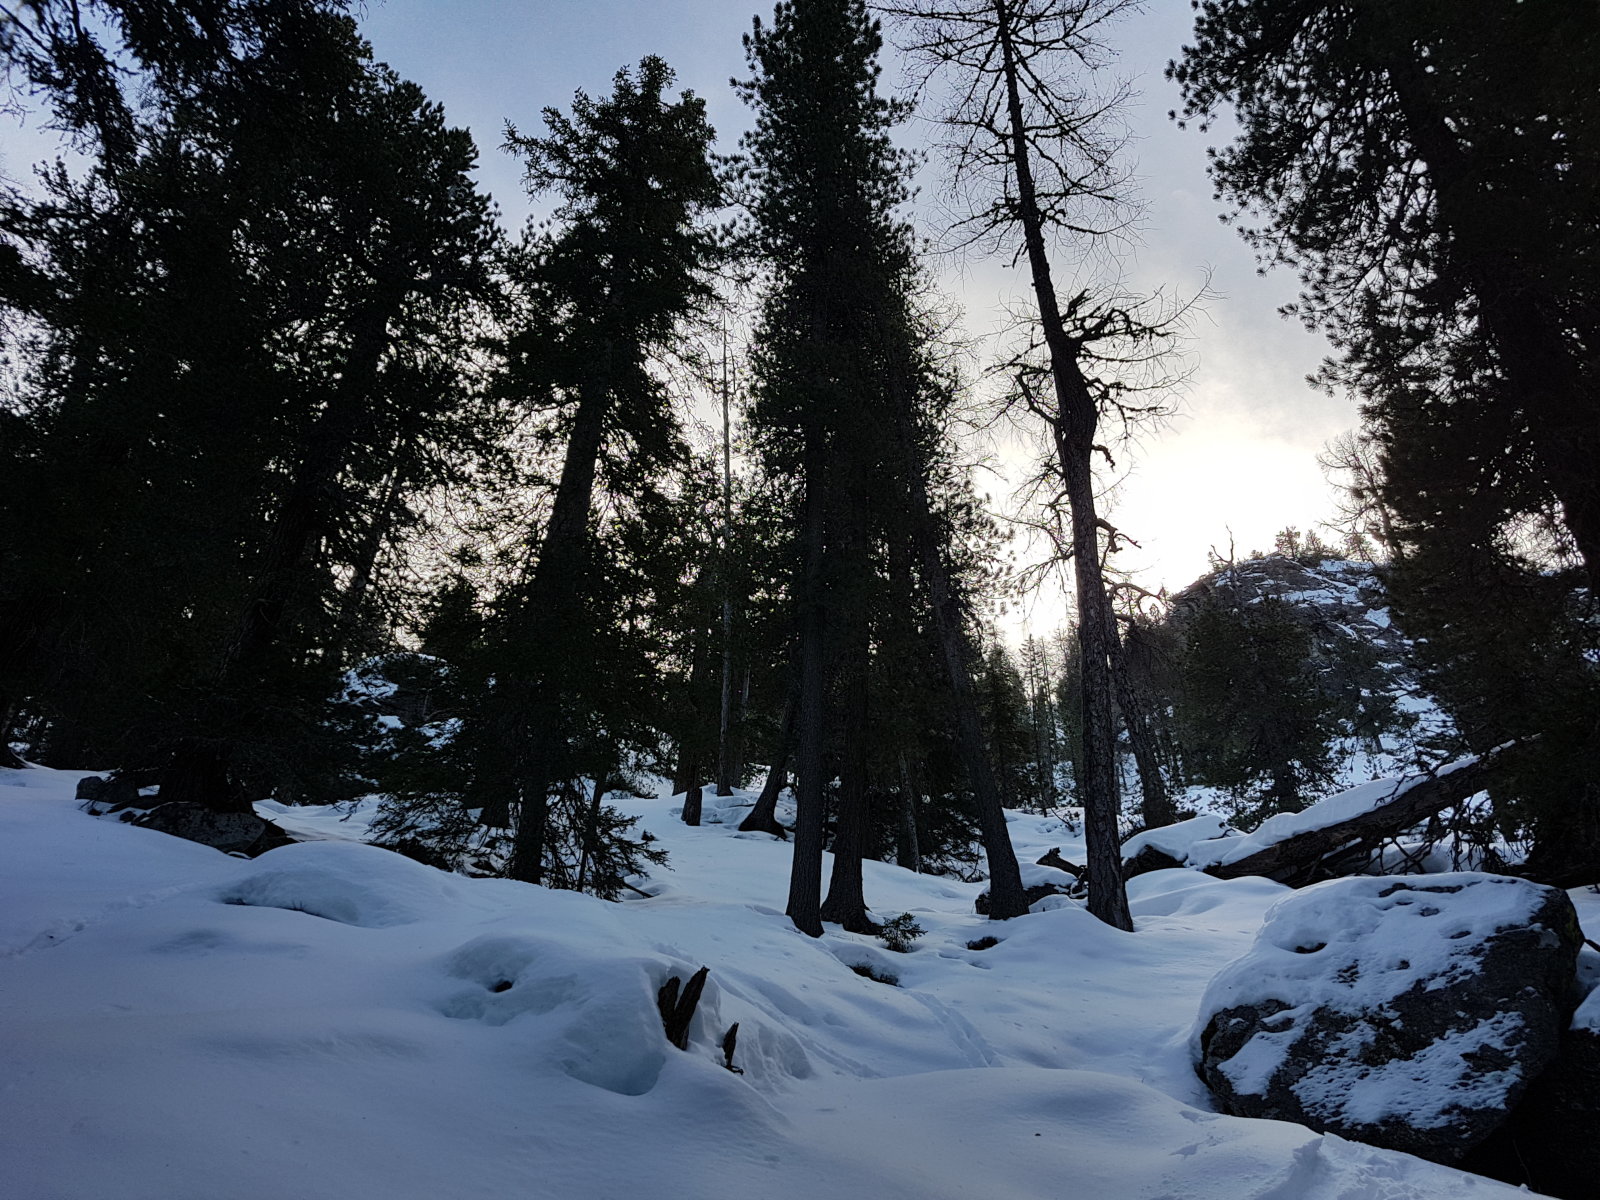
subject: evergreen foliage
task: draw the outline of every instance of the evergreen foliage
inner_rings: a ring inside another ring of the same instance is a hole
[[[684,559],[671,553],[683,513],[661,489],[668,474],[686,460],[681,430],[657,367],[678,339],[681,323],[709,303],[715,240],[700,218],[720,201],[720,190],[707,155],[712,136],[701,101],[690,92],[669,100],[674,75],[662,60],[647,57],[635,72],[619,71],[610,98],[576,95],[570,115],[548,108],[543,138],[508,131],[508,145],[524,156],[531,190],[554,190],[560,199],[553,230],[532,233],[523,246],[499,392],[531,410],[553,410],[565,437],[560,476],[544,526],[527,537],[538,549],[527,575],[498,598],[477,700],[466,718],[463,805],[481,810],[485,825],[516,828],[507,872],[524,881],[574,885],[621,832],[596,799],[583,806],[577,780],[605,781],[620,769],[628,747],[653,740],[652,697],[658,682],[661,626],[651,618],[677,604]],[[612,520],[598,523],[597,487],[617,505]],[[580,843],[577,866],[562,847]]]
[[[757,21],[745,44],[754,77],[739,88],[756,110],[756,126],[743,142],[751,219],[745,247],[770,278],[758,335],[751,417],[769,472],[798,474],[802,482],[794,562],[797,819],[788,913],[802,931],[820,935],[822,918],[862,931],[873,928],[862,892],[860,859],[880,850],[871,802],[875,794],[900,794],[897,841],[907,856],[919,822],[905,745],[881,753],[884,719],[899,703],[875,692],[873,642],[884,639],[903,649],[917,642],[917,624],[940,646],[958,744],[995,883],[998,917],[1026,910],[972,694],[970,646],[951,561],[952,526],[933,498],[940,475],[939,416],[951,390],[928,350],[931,339],[914,299],[921,289],[909,228],[896,211],[906,197],[906,161],[888,136],[906,107],[878,93],[880,31],[860,0],[798,0],[778,5],[770,28]],[[839,778],[833,874],[825,904],[819,886],[828,779]],[[914,598],[926,606],[926,621],[905,605]]]
[[[1562,863],[1549,869],[1551,880],[1600,876],[1600,792],[1581,781],[1594,752],[1593,621],[1583,605],[1600,591],[1600,296],[1600,149],[1592,99],[1600,87],[1600,17],[1593,6],[1504,0],[1396,5],[1206,0],[1198,6],[1196,40],[1169,70],[1185,92],[1184,116],[1205,123],[1230,106],[1239,118],[1239,136],[1213,160],[1213,178],[1265,260],[1296,266],[1302,278],[1301,316],[1331,334],[1339,353],[1324,380],[1351,388],[1363,400],[1364,440],[1336,457],[1351,474],[1367,535],[1384,539],[1400,616],[1429,664],[1432,679],[1472,746],[1486,750],[1504,736],[1539,736],[1515,788],[1499,796],[1512,811],[1536,812],[1540,843]]]
[[[229,5],[219,60],[206,69],[155,59],[138,79],[145,101],[115,119],[114,135],[92,121],[80,131],[94,154],[87,172],[48,171],[42,198],[12,197],[3,214],[5,236],[29,269],[21,404],[10,416],[16,452],[0,491],[6,650],[0,688],[54,715],[57,750],[163,770],[163,796],[234,808],[271,789],[287,796],[328,795],[343,752],[317,725],[339,667],[358,641],[353,615],[374,599],[377,558],[398,529],[417,520],[410,498],[456,477],[485,423],[462,365],[468,311],[486,291],[494,227],[469,178],[475,150],[414,87],[373,62],[350,21],[322,5]]]
[[[1326,782],[1331,770],[1331,745],[1336,729],[1332,698],[1321,690],[1311,668],[1311,641],[1308,630],[1276,600],[1268,598],[1247,607],[1210,602],[1187,620],[1187,643],[1178,712],[1191,779],[1228,790],[1240,798],[1233,819],[1249,828],[1272,813],[1298,811],[1306,806],[1305,785]]]

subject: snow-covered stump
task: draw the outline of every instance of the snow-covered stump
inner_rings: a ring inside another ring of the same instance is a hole
[[[1287,897],[1271,908],[1250,952],[1223,969],[1206,990],[1195,1031],[1196,1067],[1224,1110],[1235,1115],[1279,1119],[1451,1164],[1495,1130],[1555,1055],[1570,1009],[1580,934],[1576,914],[1566,893],[1518,879],[1471,873],[1417,877],[1332,880]]]

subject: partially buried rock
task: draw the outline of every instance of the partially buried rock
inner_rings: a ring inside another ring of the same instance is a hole
[[[160,805],[138,819],[134,824],[214,847],[228,853],[258,854],[292,841],[280,827],[251,813],[215,811],[197,803],[175,801]]]
[[[1297,892],[1271,908],[1251,950],[1219,973],[1206,992],[1196,1028],[1197,1069],[1227,1113],[1276,1119],[1453,1164],[1500,1125],[1533,1081],[1554,1059],[1570,1008],[1580,929],[1566,893],[1513,878],[1460,872],[1426,877],[1339,879]]]
[[[1070,884],[1046,883],[1037,883],[1024,886],[1024,896],[1029,907],[1050,896],[1071,894]],[[990,912],[990,894],[986,889],[975,898],[974,907],[976,914],[987,916]]]
[[[109,777],[91,776],[79,780],[75,794],[77,800],[87,802],[87,806],[93,815],[104,815],[139,806],[141,799],[136,781],[127,775],[114,775]]]

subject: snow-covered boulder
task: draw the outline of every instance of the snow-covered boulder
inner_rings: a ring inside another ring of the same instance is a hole
[[[1495,1129],[1554,1057],[1570,1008],[1580,936],[1574,907],[1564,892],[1513,878],[1471,873],[1331,880],[1285,898],[1270,909],[1250,951],[1220,971],[1204,995],[1194,1037],[1197,1069],[1227,1113],[1288,1121],[1452,1164]]]

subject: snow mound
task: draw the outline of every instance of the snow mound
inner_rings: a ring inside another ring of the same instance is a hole
[[[459,904],[467,898],[459,879],[389,851],[360,843],[323,841],[289,844],[259,856],[242,876],[218,890],[218,899],[229,904],[278,908],[299,911],[348,925],[375,928],[415,923],[444,906]]]
[[[442,1016],[497,1027],[521,1020],[520,1041],[539,1044],[541,1056],[571,1078],[623,1096],[641,1096],[653,1089],[668,1058],[655,993],[670,974],[686,980],[693,969],[661,959],[632,956],[620,958],[578,953],[564,942],[519,933],[475,937],[447,955],[444,964],[445,975],[471,986],[451,989],[437,1007]],[[715,994],[696,1013],[696,1026],[703,1041],[706,1025],[716,1023]]]

